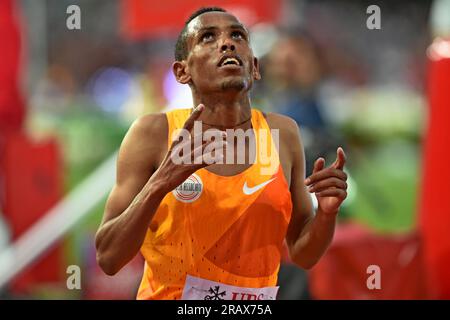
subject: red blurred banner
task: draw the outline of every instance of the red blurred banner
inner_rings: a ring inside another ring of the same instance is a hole
[[[122,20],[122,31],[125,37],[134,40],[160,36],[162,34],[166,36],[171,35],[176,36],[182,29],[185,21],[191,13],[202,7],[207,7],[216,6],[221,7],[237,16],[245,25],[251,25],[260,22],[275,22],[278,18],[282,1],[276,0],[201,0],[174,0],[166,1],[144,0],[122,0],[121,16]]]
[[[14,0],[1,0],[0,3],[0,94],[0,134],[5,131],[18,130],[22,124],[24,116],[24,104],[19,91],[19,78],[20,50],[21,44],[20,31],[17,17],[17,13]]]
[[[448,49],[450,41],[436,40],[427,52],[430,58],[428,74],[428,93],[429,111],[427,127],[424,144],[423,161],[423,168],[420,203],[420,218],[422,235],[424,240],[427,271],[430,277],[430,286],[433,290],[433,297],[440,299],[450,299],[450,202],[448,198],[450,193],[450,168],[449,163],[450,153],[450,57]]]
[[[377,235],[356,225],[338,225],[334,240],[327,252],[310,272],[310,288],[312,297],[316,299],[372,299],[376,300],[389,299],[428,299],[429,295],[426,284],[426,276],[424,268],[422,243],[418,234],[398,235]],[[372,287],[374,274],[373,266],[379,267],[380,288]]]
[[[57,203],[61,197],[63,189],[62,182],[62,167],[59,149],[54,141],[38,144],[27,138],[23,133],[12,133],[7,135],[2,148],[2,155],[0,159],[0,175],[2,179],[4,190],[2,190],[2,207],[4,215],[11,229],[12,237],[14,241],[27,231],[51,208]],[[33,285],[40,283],[59,283],[65,276],[63,262],[62,244],[57,244],[29,266],[12,282],[12,291],[16,294],[27,294],[33,289]]]

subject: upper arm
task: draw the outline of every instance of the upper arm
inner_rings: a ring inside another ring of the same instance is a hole
[[[296,122],[289,117],[275,114],[270,114],[272,121],[280,131],[280,157],[284,156],[289,158],[290,170],[290,189],[293,206],[292,213],[286,236],[286,241],[290,249],[307,223],[313,216],[313,207],[310,194],[307,190],[304,182],[305,176],[305,159],[304,150],[299,128]]]
[[[135,197],[142,189],[159,164],[161,155],[167,147],[167,119],[165,114],[150,114],[138,118],[131,126],[124,138],[120,147],[117,161],[116,178],[116,182],[107,200],[103,217],[102,224],[120,215],[130,204]]]

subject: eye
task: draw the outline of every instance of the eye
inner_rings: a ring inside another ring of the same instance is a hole
[[[207,32],[203,34],[200,39],[203,42],[207,42],[213,40],[214,34],[211,32]]]
[[[231,35],[233,39],[243,40],[244,39],[245,41],[245,36],[243,32],[239,31],[233,31]]]

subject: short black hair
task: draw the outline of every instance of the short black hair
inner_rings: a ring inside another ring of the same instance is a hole
[[[185,23],[183,28],[178,37],[175,47],[175,60],[180,61],[186,58],[188,53],[187,50],[187,27],[190,22],[197,17],[204,13],[211,12],[228,12],[224,9],[219,7],[202,7],[191,14]]]

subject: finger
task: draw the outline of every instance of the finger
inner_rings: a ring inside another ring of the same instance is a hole
[[[193,128],[195,120],[197,120],[204,109],[206,107],[202,104],[200,104],[195,108],[194,107],[193,111],[189,117],[184,124],[183,129],[190,131]]]
[[[345,181],[347,180],[347,174],[343,171],[339,169],[336,169],[332,167],[328,167],[330,168],[325,169],[313,174],[306,179],[305,181],[305,185],[310,185],[316,183],[321,180],[326,179],[331,177],[335,177]]]
[[[210,151],[206,152],[199,152],[199,155],[194,158],[194,163],[200,165],[206,166],[210,165],[214,163],[223,163],[224,155],[223,149],[226,144],[226,140],[219,140],[215,141],[211,141],[204,144],[203,147],[209,146]],[[196,154],[194,151],[194,155]]]
[[[202,153],[205,147],[210,144],[215,142],[222,146],[223,149],[222,143],[226,143],[226,132],[221,132],[221,136],[223,139],[218,140],[206,141],[197,146],[198,143],[194,142],[197,137],[202,141],[202,134],[200,133],[195,136],[194,139],[184,140],[178,144],[172,147],[170,154],[171,159],[173,163],[178,164],[184,164],[201,163],[196,161],[201,161]],[[216,146],[212,146],[212,148],[219,148]]]
[[[203,137],[203,133],[198,133],[192,138],[190,134],[186,139],[186,135],[183,139],[179,139],[183,136],[179,135],[173,142],[171,146],[171,153],[174,154],[180,155],[179,153],[180,151],[184,151],[185,147],[188,150],[192,150],[192,149],[195,145],[195,144],[198,140],[201,144]]]
[[[347,197],[347,192],[341,189],[337,189],[328,189],[324,191],[316,193],[316,196],[321,197],[337,197],[343,200]]]
[[[337,152],[337,157],[335,161],[331,166],[337,169],[343,169],[346,161],[346,157],[343,149],[341,148],[343,147],[338,147]]]
[[[174,150],[177,145],[179,147],[176,149],[180,149],[188,148],[188,150],[191,150],[198,145],[200,145],[203,143],[204,133],[202,132],[196,133],[192,138],[192,134],[188,132],[184,131],[186,132],[182,136],[181,132],[177,137],[176,140],[173,141],[171,147],[172,151]],[[227,132],[216,129],[208,129],[213,131],[217,131],[217,134],[212,137],[215,137],[220,136],[224,138],[226,138],[226,133]],[[190,149],[189,148],[188,144],[190,144]]]
[[[204,154],[212,152],[212,151],[221,152],[223,151],[223,147],[227,144],[226,140],[222,139],[218,140],[216,140],[208,141],[204,142],[201,146],[196,147],[192,152],[193,156],[197,158],[201,158]],[[206,151],[207,146],[208,147],[208,151]]]
[[[197,153],[199,148],[197,146],[199,145],[203,147],[203,148],[211,142],[215,141],[216,139],[219,140],[223,140],[227,138],[227,135],[225,131],[223,131],[215,129],[210,129],[208,130],[214,131],[213,139],[209,140],[203,140],[204,136],[204,133],[202,132],[196,135],[195,135],[193,139],[189,139],[191,140],[191,149],[189,150],[197,150]]]
[[[171,148],[173,148],[177,145],[186,141],[188,141],[185,143],[194,143],[194,141],[199,141],[201,142],[203,138],[203,134],[202,132],[196,133],[194,137],[192,137],[192,133],[184,128],[183,128],[175,130],[172,134],[172,141]],[[187,122],[186,120],[185,125],[186,127]]]
[[[325,164],[325,160],[321,157],[317,159],[314,164],[313,170],[313,174],[317,172],[318,172],[323,169]]]
[[[339,188],[345,190],[347,189],[347,183],[344,181],[340,179],[333,177],[331,178],[330,178],[319,181],[313,185],[308,188],[309,193],[310,192],[320,192],[332,187],[337,188]]]
[[[185,150],[184,145],[188,143],[184,141],[183,142],[174,146],[171,150],[170,155],[170,159],[173,164],[179,165],[190,164],[191,162],[191,154],[188,152],[184,152]],[[189,147],[188,148],[190,151]]]

